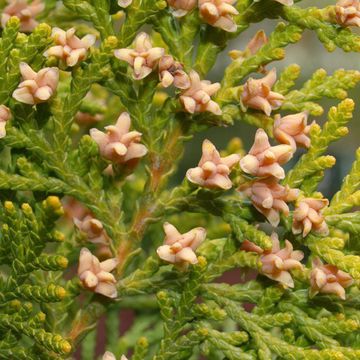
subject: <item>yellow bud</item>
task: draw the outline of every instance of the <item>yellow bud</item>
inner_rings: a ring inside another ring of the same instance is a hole
[[[159,291],[157,294],[157,298],[160,300],[166,300],[168,297],[167,293],[164,291]]]
[[[140,337],[137,343],[138,343],[139,346],[144,347],[148,347],[149,344],[147,338],[145,337]]]
[[[35,32],[40,32],[47,36],[50,36],[51,32],[52,31],[50,26],[49,25],[45,23],[42,23],[40,24],[36,27]]]
[[[302,36],[302,34],[298,32],[299,33],[297,33],[293,36],[293,40],[297,42],[301,40]]]
[[[118,39],[114,36],[109,36],[106,40],[106,45],[107,45],[112,48],[115,48],[118,44]]]
[[[14,308],[15,309],[19,310],[21,306],[21,302],[18,300],[12,300],[10,303],[10,307]]]
[[[33,308],[33,307],[32,303],[28,302],[27,302],[23,304],[23,307],[29,312],[31,312]]]
[[[56,290],[56,294],[59,299],[63,299],[65,298],[67,294],[66,290],[62,287],[58,287]]]
[[[333,156],[329,156],[331,155],[327,156],[326,155],[326,160],[329,166],[334,166],[336,162],[336,158]]]
[[[346,127],[341,127],[337,129],[336,133],[340,136],[342,137],[347,135],[349,133],[349,129]]]
[[[207,313],[209,310],[209,308],[207,304],[203,303],[201,304],[199,304],[199,308],[201,312]]]
[[[331,235],[337,238],[342,240],[344,242],[349,240],[349,233],[348,233],[336,228],[332,228],[334,229],[331,229]]]
[[[118,11],[118,12],[112,15],[113,20],[118,21],[116,20],[121,20],[123,17],[124,19],[125,13],[124,11]]]
[[[290,65],[289,65],[288,69],[291,73],[292,75],[299,74],[301,69],[301,67],[297,64],[292,64]]]
[[[243,56],[244,52],[242,51],[236,50],[232,50],[228,52],[229,57],[234,60],[238,59],[239,57]]]
[[[5,209],[9,212],[13,212],[15,209],[14,204],[10,201],[5,201],[4,205]]]
[[[325,69],[321,68],[317,70],[314,75],[317,79],[321,79],[326,77],[327,75],[327,73]]]
[[[345,319],[345,315],[342,313],[338,313],[335,315],[337,320],[344,320]]]
[[[79,124],[75,123],[73,123],[70,130],[72,134],[77,134],[80,130],[80,128]]]
[[[350,319],[348,320],[346,321],[348,322],[346,322],[349,328],[354,331],[355,329],[356,331],[359,327],[359,323],[356,320]]]
[[[340,105],[345,108],[349,111],[353,111],[355,107],[355,104],[353,100],[349,98],[348,98],[344,100],[343,100]]]
[[[275,49],[274,49],[272,53],[273,55],[276,59],[283,59],[285,56],[285,50],[282,48],[277,48]]]
[[[332,238],[331,240],[331,244],[334,248],[341,249],[345,246],[345,240],[341,238]]]
[[[13,16],[7,21],[6,26],[6,27],[13,26],[18,26],[20,24],[20,20],[17,16]]]
[[[46,65],[49,67],[57,66],[59,62],[58,58],[54,56],[49,56],[46,61]]]
[[[10,52],[10,56],[14,58],[19,58],[20,54],[20,53],[19,49],[12,49]]]
[[[23,203],[21,206],[22,209],[24,213],[30,214],[32,213],[32,209],[30,205],[27,203]]]
[[[205,337],[208,336],[209,332],[207,328],[201,328],[197,330],[197,333],[200,335]]]
[[[42,312],[39,312],[37,315],[37,317],[38,321],[43,322],[46,320],[46,314]]]
[[[65,353],[70,353],[72,349],[72,347],[70,343],[68,341],[64,340],[63,340],[60,347],[61,347],[62,352]]]
[[[65,235],[62,233],[58,231],[55,231],[53,235],[54,239],[55,240],[59,242],[63,242],[65,239]]]
[[[230,233],[231,231],[231,226],[229,224],[225,223],[220,226],[221,230],[223,230],[225,232]]]
[[[319,105],[317,105],[316,108],[312,109],[311,111],[311,115],[316,116],[320,116],[324,113],[324,109]]]
[[[321,128],[319,124],[315,123],[311,126],[311,135],[319,134],[321,132]]]
[[[284,313],[286,314],[282,314],[283,320],[284,322],[288,323],[292,321],[292,315],[288,313]]]
[[[161,1],[158,1],[156,5],[159,10],[162,10],[166,8],[167,6],[167,2],[163,0],[159,0]]]
[[[287,26],[285,23],[281,22],[276,26],[277,31],[278,30],[285,30]]]
[[[65,269],[66,267],[67,269],[68,263],[68,259],[62,256],[60,256],[57,261],[58,265]]]
[[[159,107],[162,106],[168,97],[168,94],[162,91],[156,91],[153,99],[153,103],[154,105]]]
[[[203,256],[199,256],[198,259],[198,266],[202,267],[200,268],[205,268],[207,264],[207,261],[205,257]]]
[[[57,196],[49,196],[46,200],[48,205],[53,208],[56,209],[62,206],[60,200]]]
[[[64,214],[64,213],[60,199],[56,196],[50,196],[45,200],[44,205],[45,207],[49,207],[53,210],[56,215],[60,216]]]
[[[222,319],[226,317],[227,315],[226,311],[222,309],[215,309],[214,314],[216,318],[220,318]]]
[[[18,46],[20,46],[26,44],[27,40],[27,36],[23,33],[18,33],[15,41]],[[10,53],[12,56],[17,57],[19,56],[19,50],[17,49],[12,49]]]

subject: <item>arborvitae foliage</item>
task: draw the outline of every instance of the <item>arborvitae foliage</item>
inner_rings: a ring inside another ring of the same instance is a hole
[[[346,93],[360,82],[360,71],[339,69],[331,74],[320,68],[305,83],[299,83],[300,66],[295,64],[276,74],[272,63],[285,57],[286,46],[299,42],[304,31],[312,30],[328,51],[360,52],[360,37],[352,28],[360,25],[360,3],[356,0],[342,0],[325,8],[305,7],[298,0],[233,0],[10,0],[1,2],[0,87],[0,359],[71,359],[79,348],[82,360],[95,359],[105,331],[105,360],[124,359],[126,355],[133,360],[198,359],[262,360],[279,359],[360,359],[360,211],[360,150],[339,191],[329,200],[317,191],[327,169],[333,167],[337,159],[327,153],[329,145],[347,135],[355,104]],[[202,144],[203,158],[184,174],[176,174],[186,143],[194,134],[212,127],[232,126],[236,122],[246,122],[258,128],[252,149],[244,149],[240,138],[233,138],[221,153],[208,139]],[[276,19],[278,23],[271,33],[257,32],[245,49],[231,49],[231,63],[225,70],[220,84],[205,80],[230,41],[266,18]],[[134,322],[124,334],[120,333],[120,313],[126,308],[135,312]],[[233,286],[218,278],[231,269],[241,269]],[[283,166],[300,147],[306,148],[293,167],[285,173]],[[323,109],[324,97],[333,103],[330,109]],[[327,113],[327,120],[316,123],[316,118]],[[105,329],[97,325],[105,319]]]

